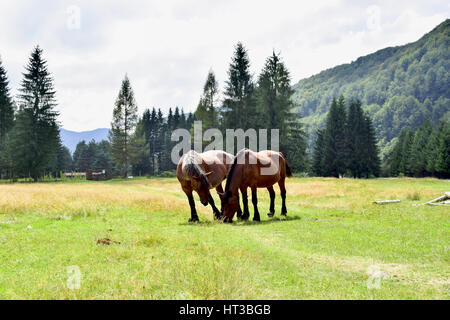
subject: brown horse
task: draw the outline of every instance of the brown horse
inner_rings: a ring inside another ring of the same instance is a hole
[[[182,156],[177,167],[177,177],[183,190],[186,194],[188,198],[191,211],[191,217],[188,222],[194,222],[199,221],[195,206],[193,195],[193,191],[197,192],[200,198],[201,203],[206,207],[209,203],[212,207],[215,218],[220,219],[222,215],[215,205],[209,190],[215,188],[218,193],[223,193],[222,182],[226,177],[235,156],[223,151],[213,150],[202,153],[198,153],[192,150]]]
[[[247,149],[242,149],[236,156],[229,172],[224,193],[219,193],[222,203],[224,222],[232,222],[233,216],[239,209],[239,188],[243,196],[244,212],[241,218],[247,220],[249,216],[247,192],[247,188],[250,187],[252,191],[252,201],[254,208],[254,221],[260,221],[260,217],[257,205],[257,188],[267,188],[270,195],[270,208],[268,216],[273,218],[275,211],[274,207],[275,197],[274,184],[278,183],[281,192],[282,204],[281,215],[287,215],[286,202],[286,198],[285,177],[292,177],[292,172],[283,154],[279,152],[266,150],[256,153]]]

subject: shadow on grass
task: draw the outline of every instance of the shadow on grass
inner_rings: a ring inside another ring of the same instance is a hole
[[[229,225],[236,227],[245,226],[253,226],[264,225],[268,224],[286,222],[299,220],[303,219],[299,216],[289,216],[285,217],[275,216],[274,218],[270,218],[267,220],[263,220],[259,222],[253,221],[251,219],[247,221],[237,221],[235,217],[233,220],[233,223]],[[223,221],[214,221],[208,220],[202,221],[193,223],[187,222],[181,223],[178,225],[185,226],[192,226],[211,227],[218,224],[223,224]]]

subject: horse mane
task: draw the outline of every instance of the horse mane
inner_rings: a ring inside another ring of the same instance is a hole
[[[237,153],[231,166],[227,176],[227,179],[225,187],[225,193],[228,193],[230,190],[230,186],[232,177],[236,167],[238,161],[238,157],[239,157],[247,151],[247,149],[243,149]]]
[[[186,156],[184,160],[183,167],[184,171],[190,176],[199,178],[203,186],[209,189],[210,185],[204,172],[200,166],[198,165],[200,158],[200,156],[196,153],[194,151],[190,151],[190,152],[186,154]]]

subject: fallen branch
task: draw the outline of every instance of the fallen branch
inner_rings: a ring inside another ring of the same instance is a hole
[[[428,205],[439,205],[446,206],[450,205],[450,200],[449,202],[450,196],[450,192],[447,192],[442,196],[432,200],[425,203],[415,205],[415,206]]]
[[[450,192],[446,192],[443,196],[437,198],[430,201],[425,204],[429,205],[436,204],[438,202],[442,202],[446,200],[450,199]]]
[[[398,203],[402,201],[400,200],[382,200],[380,201],[375,201],[374,204],[383,204]]]

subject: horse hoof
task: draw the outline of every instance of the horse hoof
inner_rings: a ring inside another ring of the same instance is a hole
[[[221,220],[222,219],[222,215],[219,215],[215,214],[214,216],[214,220]]]
[[[228,217],[225,217],[223,220],[224,223],[232,223],[232,219]]]
[[[274,213],[273,213],[270,212],[266,215],[270,218],[274,217]]]
[[[287,215],[287,213],[281,213],[281,216],[286,217]]]
[[[188,221],[189,223],[198,222],[199,222],[199,218],[197,217],[192,218],[192,216]]]
[[[260,222],[261,221],[259,217],[257,217],[255,218],[254,216],[253,221],[258,222]]]

